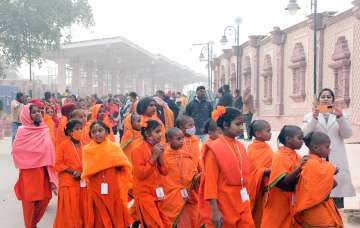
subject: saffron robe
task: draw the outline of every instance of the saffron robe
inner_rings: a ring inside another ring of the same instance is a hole
[[[321,159],[321,158],[314,154],[309,154],[309,160],[304,165],[300,175],[299,181],[296,187],[295,200],[295,206],[294,213],[296,222],[305,227],[332,227],[339,228],[344,227],[342,221],[341,217],[330,195],[335,183],[334,176],[337,168],[330,163]]]
[[[167,174],[167,169],[166,165],[159,166],[156,161],[155,163],[150,162],[151,154],[151,146],[146,141],[142,140],[138,147],[133,150],[132,157],[133,166],[134,182],[134,188],[133,186],[134,193],[137,216],[137,218],[140,218],[141,222],[150,228],[155,228],[157,227],[164,228],[166,223],[167,224],[171,223],[167,219],[165,215],[163,215],[159,209],[159,201],[156,196],[156,188],[161,187],[161,181],[160,177]]]
[[[75,179],[71,174],[64,171],[67,169],[71,169],[80,172],[82,171],[82,146],[78,148],[74,145],[70,139],[65,139],[65,141],[58,146],[56,150],[55,163],[55,169],[58,173],[59,177],[59,187],[58,196],[57,211],[54,226],[54,228],[70,227],[73,228],[83,228],[86,214],[85,212],[86,206],[86,187],[80,188],[80,180]]]
[[[254,140],[252,144],[249,145],[248,149],[249,163],[250,167],[249,176],[249,182],[248,186],[251,205],[252,213],[255,225],[258,228],[261,226],[261,222],[264,204],[265,204],[266,195],[265,188],[268,184],[268,177],[264,177],[265,170],[270,169],[273,155],[273,151],[270,146],[265,142]]]
[[[168,169],[168,173],[166,176],[162,176],[162,185],[164,187],[166,198],[159,202],[159,210],[172,222],[169,224],[165,224],[165,227],[171,227],[175,222],[178,228],[185,227],[183,228],[192,227],[198,227],[198,220],[199,216],[198,207],[198,196],[194,184],[194,179],[198,172],[196,166],[193,161],[193,155],[183,149],[174,150],[167,146],[164,156],[165,163]],[[185,188],[189,197],[186,199],[183,198],[181,193]]]
[[[293,220],[294,192],[285,192],[276,186],[285,176],[289,174],[293,171],[299,166],[300,166],[301,158],[296,152],[296,151],[286,147],[280,147],[277,153],[275,153],[273,157],[271,171],[268,188],[269,190],[264,209],[263,214],[261,228],[275,227],[284,228],[289,228],[295,225]]]
[[[130,225],[130,218],[128,214],[127,203],[127,197],[129,186],[132,178],[131,173],[131,167],[130,163],[122,151],[119,145],[106,138],[105,141],[99,144],[94,141],[84,147],[83,160],[83,169],[82,178],[86,180],[87,186],[88,201],[87,202],[87,218],[85,222],[85,227],[92,228],[104,227],[105,228],[122,228]],[[108,193],[101,192],[102,185],[107,185]]]
[[[200,187],[199,200],[200,200],[199,205],[202,222],[200,222],[208,227],[214,227],[210,219],[211,213],[210,200],[214,199],[217,200],[218,207],[223,216],[224,222],[223,228],[238,227],[247,227],[251,228],[255,227],[252,218],[249,199],[246,201],[242,199],[240,193],[241,189],[246,188],[249,172],[248,158],[244,146],[236,140],[225,136],[221,136],[216,140],[205,144],[203,156],[204,162],[204,169]]]

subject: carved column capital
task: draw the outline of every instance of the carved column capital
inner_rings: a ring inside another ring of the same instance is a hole
[[[286,35],[284,31],[282,31],[279,27],[275,27],[274,26],[273,31],[270,32],[272,36],[271,39],[272,37],[272,43],[276,45],[282,45],[284,44],[286,39]]]

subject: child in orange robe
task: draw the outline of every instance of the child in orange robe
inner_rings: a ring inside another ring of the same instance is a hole
[[[76,119],[82,122],[83,123],[83,127],[82,132],[81,143],[84,145],[82,146],[89,144],[91,140],[89,133],[89,127],[91,123],[89,122],[88,124],[86,112],[84,109],[75,109],[71,114],[71,119]]]
[[[157,227],[164,228],[165,224],[169,224],[169,221],[166,221],[166,217],[159,210],[159,202],[165,198],[164,186],[161,186],[161,176],[167,174],[167,168],[164,162],[163,157],[164,148],[161,142],[162,133],[161,124],[157,121],[153,120],[149,120],[145,122],[142,122],[142,126],[141,130],[143,139],[136,149],[135,148],[132,154],[134,181],[134,190],[135,204],[137,208],[137,217],[140,218],[142,225],[151,228],[155,228]]]
[[[137,113],[142,116],[143,120],[143,122],[145,122],[149,120],[154,120],[159,122],[161,126],[162,137],[161,138],[161,143],[164,144],[166,143],[166,139],[165,134],[166,132],[165,123],[163,123],[160,119],[157,114],[157,104],[155,100],[151,97],[144,97],[146,98],[142,98],[138,103],[136,109]]]
[[[314,132],[307,135],[304,140],[306,145],[309,149],[309,157],[302,169],[298,183],[296,187],[295,198],[295,206],[294,213],[296,222],[303,227],[330,227],[339,228],[344,227],[341,217],[333,201],[330,197],[330,194],[332,190],[337,184],[334,177],[338,171],[337,168],[326,160],[330,153],[330,138],[325,133],[319,132]]]
[[[243,145],[235,139],[242,132],[243,117],[240,111],[234,108],[218,106],[216,110],[213,112],[212,117],[223,130],[223,135],[217,139],[204,145],[204,169],[200,189],[199,197],[200,201],[199,206],[203,224],[207,227],[222,227],[226,228],[235,227],[241,227],[251,228],[255,227],[252,218],[249,199],[246,188],[248,179],[249,167],[246,151]]]
[[[112,141],[115,142],[115,136],[112,129],[112,124],[104,106],[105,105],[99,104],[97,104],[92,107],[92,112],[91,117],[90,124],[96,121],[101,121],[109,128],[109,132],[107,137]]]
[[[283,145],[273,157],[271,171],[268,188],[268,197],[264,207],[261,227],[266,228],[270,227],[291,228],[295,226],[293,219],[294,193],[296,183],[301,170],[301,166],[303,163],[300,156],[297,154],[296,150],[300,149],[303,143],[303,132],[299,127],[291,125],[285,125],[281,130],[277,140]]]
[[[53,117],[55,114],[55,109],[51,106],[46,106],[45,109],[45,111],[43,119],[47,126],[48,126],[51,139],[55,146],[56,140],[56,125],[53,119]]]
[[[141,131],[140,133],[141,127],[141,116],[135,113],[131,113],[130,115],[129,113],[130,122],[130,126],[127,127],[127,129],[121,139],[121,146],[126,156],[129,158],[129,159],[131,163],[131,154],[134,148],[138,147],[137,146],[141,141]]]
[[[194,164],[198,167],[200,172],[199,164],[200,160],[200,155],[199,140],[195,135],[196,130],[195,125],[193,118],[189,116],[184,115],[180,117],[179,117],[176,122],[176,126],[182,131],[185,136],[184,141],[184,150],[191,154]]]
[[[56,134],[56,146],[60,145],[64,140],[67,136],[65,134],[65,130],[67,122],[71,117],[71,113],[76,109],[76,105],[72,103],[69,103],[62,106],[61,111],[62,116],[59,123]]]
[[[198,219],[199,215],[198,208],[197,184],[194,182],[198,172],[197,167],[193,161],[191,154],[184,150],[183,146],[184,142],[184,134],[179,128],[172,128],[167,131],[167,140],[169,144],[166,148],[164,156],[165,163],[168,168],[168,174],[162,177],[162,185],[164,188],[166,196],[164,200],[160,201],[159,206],[160,211],[169,219],[171,223],[165,225],[166,228],[175,225],[179,228],[198,227]]]
[[[86,193],[86,186],[83,181],[80,180],[82,169],[82,150],[83,150],[81,142],[82,130],[82,122],[74,119],[67,122],[65,134],[70,137],[66,139],[56,148],[55,169],[58,173],[59,177],[59,188],[57,210],[54,226],[56,228],[68,227],[79,228],[84,227],[85,215],[84,204]]]
[[[214,141],[219,138],[222,134],[222,132],[221,128],[218,127],[216,122],[213,120],[211,119],[207,121],[204,126],[204,133],[209,135],[209,138],[207,142],[205,143],[209,142]]]
[[[129,186],[131,182],[131,167],[130,163],[118,144],[114,143],[107,137],[110,130],[102,121],[95,121],[90,126],[90,130],[92,141],[84,147],[83,160],[83,169],[82,178],[86,180],[88,199],[87,218],[85,222],[85,227],[92,228],[104,227],[122,228],[130,225],[130,219],[128,214],[127,201],[127,197]]]
[[[256,137],[253,143],[248,146],[248,152],[250,168],[248,189],[250,198],[252,213],[255,225],[259,228],[261,225],[262,214],[266,196],[265,187],[267,186],[270,173],[271,166],[273,154],[273,151],[269,144],[265,143],[271,139],[271,129],[270,125],[267,121],[263,120],[254,120],[249,127],[250,131],[250,138]]]

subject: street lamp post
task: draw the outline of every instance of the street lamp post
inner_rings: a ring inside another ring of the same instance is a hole
[[[314,96],[316,99],[317,91],[317,18],[317,0],[311,0],[311,6],[313,13],[313,90]],[[290,15],[294,15],[300,8],[298,4],[297,5],[297,0],[289,0],[288,6],[284,9],[289,11]]]
[[[225,27],[223,35],[220,41],[223,45],[225,45],[229,42],[228,41],[226,34],[227,31],[231,31],[231,30],[235,31],[235,35],[236,51],[236,57],[237,61],[236,66],[236,88],[240,90],[241,92],[241,86],[240,67],[240,52],[239,33],[240,25],[242,21],[243,20],[239,17],[238,16],[235,20],[236,27],[234,26],[229,26]]]
[[[210,41],[206,43],[201,43],[193,44],[193,46],[201,46],[202,48],[199,56],[199,60],[202,61],[207,61],[208,77],[208,88],[210,92],[212,89],[212,68],[211,64],[213,55],[213,43],[214,42]],[[204,52],[206,52],[207,56],[207,58],[205,58]]]

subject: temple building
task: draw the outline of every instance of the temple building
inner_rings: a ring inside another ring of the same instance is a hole
[[[55,85],[55,90],[62,93],[67,89],[81,96],[89,95],[95,93],[101,96],[109,93],[116,94],[125,93],[131,91],[136,91],[141,95],[152,95],[158,89],[176,91],[181,91],[184,85],[196,82],[205,81],[205,78],[186,67],[170,60],[162,55],[155,55],[126,39],[122,37],[107,38],[68,43],[62,45],[58,51],[44,53],[43,57],[56,63],[57,69]]]
[[[213,60],[212,66],[214,78],[213,83],[214,90],[225,84],[229,84],[233,91],[237,88],[241,88],[242,93],[248,86],[255,98],[256,112],[257,118],[262,118],[270,121],[275,130],[285,124],[301,124],[305,113],[311,112],[314,101],[313,58],[313,26],[312,15],[308,19],[283,30],[276,26],[268,35],[250,35],[248,41],[240,45],[240,86],[236,86],[236,47],[224,50],[222,54]],[[360,140],[360,30],[360,0],[353,1],[354,7],[342,13],[326,12],[318,14],[317,37],[317,92],[324,88],[329,88],[335,91],[337,105],[341,105],[351,122],[356,138]]]

